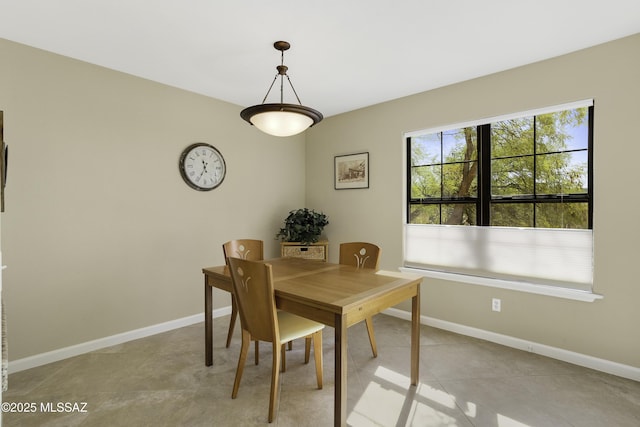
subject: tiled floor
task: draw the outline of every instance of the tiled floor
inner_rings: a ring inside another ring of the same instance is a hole
[[[421,333],[420,384],[416,387],[409,386],[409,322],[384,315],[374,317],[379,354],[377,359],[372,358],[364,325],[356,325],[348,330],[348,424],[354,426],[515,426],[640,427],[640,383],[479,340],[424,326]],[[204,329],[202,324],[183,328],[10,375],[8,392],[4,393],[4,401],[23,405],[35,404],[36,413],[3,413],[3,426],[243,426],[266,425],[271,361],[270,344],[261,343],[261,363],[255,367],[251,350],[237,399],[230,398],[240,344],[238,327],[231,348],[224,348],[228,317],[214,320],[214,366],[204,366]],[[324,328],[324,389],[316,390],[313,364],[303,365],[303,343],[298,341],[287,355],[287,372],[282,375],[279,407],[274,426],[331,426],[333,422],[333,329]],[[86,412],[50,412],[51,408],[58,409],[58,402],[70,404],[59,409],[81,410],[84,402]]]

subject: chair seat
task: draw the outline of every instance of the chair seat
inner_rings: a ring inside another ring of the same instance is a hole
[[[280,341],[284,343],[310,335],[324,328],[323,324],[307,319],[285,311],[280,310],[277,312],[280,336]]]

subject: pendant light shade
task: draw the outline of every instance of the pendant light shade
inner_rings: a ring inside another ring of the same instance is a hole
[[[275,136],[282,137],[295,135],[318,123],[323,119],[323,115],[317,110],[302,105],[287,73],[288,67],[284,66],[283,61],[284,51],[290,49],[290,43],[283,41],[274,42],[274,48],[281,51],[281,65],[276,67],[278,71],[268,91],[263,100],[263,103],[245,108],[240,114],[242,118],[263,132]],[[284,77],[286,77],[299,104],[289,104],[283,102]],[[272,88],[278,77],[280,77],[280,103],[264,103],[266,100]]]
[[[274,136],[291,136],[299,133],[322,120],[322,114],[311,108],[293,104],[261,104],[244,109],[241,113],[241,117],[255,126],[261,131]]]

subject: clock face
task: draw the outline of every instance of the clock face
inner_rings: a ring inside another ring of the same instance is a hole
[[[200,191],[209,191],[219,186],[225,178],[226,171],[226,167],[224,159],[220,152],[211,145],[204,143],[195,143],[186,148],[181,155],[179,163],[180,172],[185,182],[191,187]]]

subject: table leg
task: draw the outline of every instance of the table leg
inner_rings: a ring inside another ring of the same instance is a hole
[[[213,363],[213,327],[212,304],[212,287],[208,285],[206,276],[204,280],[205,305],[204,309],[205,325],[205,365],[210,367]]]
[[[419,381],[419,363],[420,341],[420,287],[418,284],[416,296],[412,297],[412,310],[411,343],[411,385],[417,385]]]
[[[334,408],[334,426],[339,427],[346,426],[347,400],[347,335],[346,318],[337,314],[335,316],[335,385]]]

